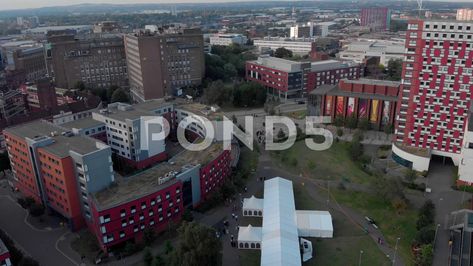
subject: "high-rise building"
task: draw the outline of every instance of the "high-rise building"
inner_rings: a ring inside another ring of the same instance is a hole
[[[88,88],[107,88],[113,85],[124,87],[128,87],[127,71],[123,39],[121,35],[117,34],[104,34],[76,35],[63,31],[54,31],[48,33],[48,43],[46,46],[46,59],[49,76],[53,78],[58,87],[67,89],[72,88],[79,82],[83,82]]]
[[[0,46],[1,61],[0,65],[4,67],[6,71],[6,78],[10,84],[18,85],[27,81],[31,82],[44,77],[47,73],[44,58],[44,49],[42,44],[35,41],[13,41],[5,43]]]
[[[471,54],[473,53],[473,23],[461,23],[449,21],[431,21],[413,20],[409,22],[406,37],[406,53],[403,66],[402,83],[398,107],[398,116],[396,120],[395,141],[393,145],[393,155],[395,160],[418,171],[428,170],[431,155],[437,155],[451,158],[456,166],[462,161],[461,153],[469,110],[473,83],[472,75],[473,69]]]
[[[469,21],[473,20],[473,9],[465,8],[463,9],[458,9],[457,12],[456,16],[456,20],[461,21]]]
[[[374,7],[372,8],[362,8],[361,13],[361,26],[371,27],[375,31],[382,31],[390,29],[391,15],[391,11],[386,7]]]
[[[156,99],[171,95],[182,95],[181,87],[200,84],[205,73],[204,54],[204,46],[203,35],[199,29],[188,29],[162,30],[155,32],[146,31],[130,34],[125,36],[126,55],[128,67],[128,72],[132,97],[135,102],[142,102],[151,99]]]

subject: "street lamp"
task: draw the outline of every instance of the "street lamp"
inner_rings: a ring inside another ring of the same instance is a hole
[[[399,236],[396,240],[395,251],[394,249],[393,263],[392,265],[394,266],[395,265],[396,257],[397,250],[399,239],[400,241],[400,237]]]
[[[359,266],[361,266],[361,262],[362,258],[363,250],[360,250],[359,261]]]
[[[442,225],[438,224],[437,224],[434,237],[433,244],[433,249],[435,249],[436,239],[439,227]]]

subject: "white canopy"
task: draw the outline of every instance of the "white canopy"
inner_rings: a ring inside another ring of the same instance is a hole
[[[262,239],[261,266],[301,266],[301,258],[296,220],[295,207],[292,182],[288,180],[278,177],[265,181],[264,187],[264,195]]]
[[[299,236],[304,237],[310,237],[333,238],[333,232],[332,217],[328,211],[314,211],[300,210],[296,210],[296,214],[297,226]]]
[[[263,209],[263,204],[264,200],[262,199],[257,198],[254,196],[249,197],[251,198],[244,198],[243,203],[243,210],[255,210],[262,211]]]
[[[254,227],[250,225],[245,227],[240,225],[238,233],[238,242],[261,242],[262,238],[262,228],[260,227]]]

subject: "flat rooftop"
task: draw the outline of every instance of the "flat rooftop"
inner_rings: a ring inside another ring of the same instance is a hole
[[[358,84],[379,85],[382,86],[399,87],[401,84],[401,82],[385,80],[380,80],[372,79],[360,78],[362,79],[354,80],[342,79],[342,80],[347,83]]]
[[[98,209],[101,210],[117,206],[153,193],[167,187],[168,187],[180,181],[176,177],[160,185],[158,183],[158,178],[163,176],[168,173],[173,172],[177,174],[195,166],[207,164],[211,160],[215,159],[223,150],[223,144],[216,142],[204,151],[194,152],[185,150],[172,158],[167,162],[164,162],[144,171],[128,177],[123,177],[117,174],[115,183],[108,188],[94,194]]]
[[[61,126],[70,129],[74,129],[89,128],[99,126],[104,124],[102,122],[89,117],[88,118],[80,119],[62,124]]]
[[[210,106],[205,105],[197,103],[192,103],[188,104],[176,105],[175,109],[179,109],[187,111],[192,113],[196,115],[203,116],[207,118],[212,121],[223,121],[223,119],[224,113],[218,110],[214,111],[212,111]]]
[[[263,66],[280,70],[288,72],[297,72],[302,70],[301,65],[305,63],[306,62],[301,62],[288,60],[286,59],[268,56],[261,56],[256,60],[250,62],[255,63]]]
[[[329,95],[338,96],[353,97],[363,99],[370,99],[390,101],[397,101],[399,97],[395,96],[391,96],[379,94],[367,93],[351,92],[340,89],[338,85],[327,85],[327,84],[319,87],[311,91],[309,94],[314,95]]]
[[[392,143],[397,146],[400,149],[412,154],[423,157],[430,158],[431,154],[431,153],[430,149],[418,147],[409,146],[403,143],[395,142]]]
[[[69,156],[69,151],[73,151],[83,155],[100,149],[101,148],[97,141],[91,138],[82,136],[64,135],[62,134],[69,131],[65,128],[54,125],[53,124],[43,120],[37,120],[32,122],[23,124],[5,129],[5,131],[20,138],[27,138],[39,141],[48,138],[52,139],[54,141],[52,144],[44,146],[42,148],[55,155],[62,158]]]
[[[321,61],[313,62],[311,64],[311,71],[314,72],[330,70],[334,69],[352,67],[360,64],[355,63],[352,61],[348,61],[328,60],[323,60],[325,61]]]

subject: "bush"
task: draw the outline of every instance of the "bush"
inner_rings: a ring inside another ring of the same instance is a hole
[[[342,137],[344,133],[343,130],[344,129],[338,128],[337,129],[336,133],[338,137]]]
[[[298,165],[298,161],[297,158],[292,158],[290,164],[295,167]]]
[[[34,204],[29,207],[29,212],[33,217],[37,217],[43,215],[45,211],[44,207],[42,205],[34,203]]]
[[[424,227],[419,230],[416,235],[415,240],[417,244],[421,245],[433,243],[433,242],[435,235],[435,230],[430,227]]]

